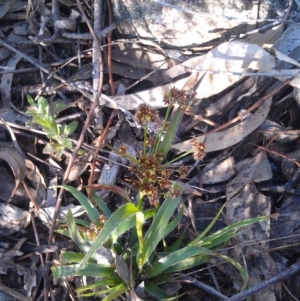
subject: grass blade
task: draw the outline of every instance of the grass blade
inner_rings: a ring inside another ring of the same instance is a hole
[[[99,233],[95,241],[80,264],[80,268],[82,268],[95,253],[98,248],[106,241],[114,230],[120,225],[123,220],[136,213],[140,211],[136,208],[136,206],[131,203],[125,205],[121,207],[111,215],[111,216],[107,221]]]
[[[100,215],[96,208],[94,207],[84,194],[79,191],[75,188],[71,186],[66,185],[62,185],[57,187],[61,187],[68,191],[78,200],[85,210],[88,215],[90,220],[93,224],[97,225],[99,220]]]
[[[178,263],[198,255],[213,255],[213,252],[207,249],[208,248],[198,247],[186,247],[171,253],[168,255],[164,257],[159,259],[158,261],[154,263],[148,268],[145,271],[148,277],[153,277],[163,273],[163,271],[177,264]]]
[[[183,116],[183,111],[178,108],[171,121],[163,140],[160,146],[158,151],[162,153],[164,156],[165,157],[168,153],[171,147],[173,140]]]
[[[77,229],[75,222],[73,218],[72,213],[70,210],[68,210],[67,215],[67,223],[69,230],[70,235],[72,239],[83,252],[88,252],[90,248],[85,242]]]
[[[144,238],[144,247],[143,251],[138,254],[137,258],[137,262],[140,269],[142,269],[143,265],[147,262],[151,254],[156,247],[159,242],[165,237],[166,230],[170,219],[178,204],[180,200],[180,197],[176,198],[167,198],[161,206],[156,214],[150,227]],[[172,188],[178,190],[182,193],[182,188],[177,184],[175,183]]]

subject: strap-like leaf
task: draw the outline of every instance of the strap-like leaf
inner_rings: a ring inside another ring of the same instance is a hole
[[[136,213],[139,212],[135,205],[131,204],[125,204],[112,214],[99,233],[94,243],[83,259],[80,265],[79,269],[83,268],[85,264],[87,264],[88,260],[93,256],[98,248],[108,239],[111,234],[118,226],[123,220]]]

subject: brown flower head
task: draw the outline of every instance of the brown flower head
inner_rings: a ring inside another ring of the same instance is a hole
[[[186,97],[186,93],[184,90],[180,90],[175,87],[171,87],[169,91],[164,94],[163,101],[166,104],[172,104],[176,103],[180,104],[183,102],[185,102]]]
[[[146,146],[151,147],[153,147],[155,143],[155,138],[151,136],[152,137],[147,137],[146,142]]]
[[[185,166],[183,165],[179,167],[179,173],[181,177],[185,177],[187,175],[189,170],[187,166]]]
[[[127,147],[125,145],[121,145],[118,149],[118,152],[122,154],[127,153]]]
[[[165,190],[169,188],[171,183],[170,180],[169,180],[165,178],[161,178],[159,182],[159,185],[162,190]]]
[[[199,141],[194,138],[193,140],[192,138],[192,145],[193,157],[196,161],[201,160],[202,160],[205,154],[205,144]]]
[[[139,169],[139,168],[136,164],[132,164],[129,166],[129,170],[134,174],[138,173]]]
[[[179,190],[173,189],[171,189],[169,193],[169,196],[172,198],[176,198],[180,197],[181,194]]]
[[[157,111],[151,108],[145,104],[141,104],[138,108],[136,113],[135,116],[136,122],[142,125],[143,125],[150,122],[157,122],[159,121],[159,117]]]

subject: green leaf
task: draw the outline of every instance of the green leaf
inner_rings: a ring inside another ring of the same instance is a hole
[[[29,104],[33,107],[37,106],[36,105],[33,99],[30,95],[27,95],[27,100]]]
[[[222,212],[225,207],[226,203],[224,203],[224,204],[220,209],[216,215],[210,223],[206,228],[197,238],[199,241],[204,237],[206,236],[206,235],[211,229],[218,219]]]
[[[52,154],[56,152],[56,150],[53,145],[53,143],[49,142],[45,145],[45,146],[43,150],[43,153],[46,154]]]
[[[99,247],[108,239],[111,234],[118,226],[123,220],[136,213],[140,211],[136,208],[136,206],[131,203],[130,204],[126,204],[115,211],[107,221],[99,233],[94,243],[82,261],[79,268],[82,268],[94,254]]]
[[[79,264],[65,265],[58,266],[54,267],[51,268],[53,274],[55,278],[67,277],[72,276],[85,276],[98,277],[115,278],[119,278],[120,280],[120,276],[117,275],[115,271],[115,267],[113,266],[93,263],[89,263],[84,266],[81,269]]]
[[[139,245],[139,256],[141,257],[143,256],[144,244],[143,230],[143,226],[145,219],[145,217],[143,213],[142,212],[138,212],[136,215],[136,229]]]
[[[207,249],[208,248],[198,247],[186,247],[173,252],[166,256],[161,258],[146,269],[145,273],[146,273],[148,277],[153,277],[158,275],[162,273],[169,268],[179,263],[181,263],[188,259],[198,255],[213,255],[213,252]]]
[[[169,274],[177,272],[179,272],[198,266],[207,262],[212,258],[212,255],[197,255],[199,256],[195,256],[187,258],[180,262],[170,267],[165,270],[164,271],[165,274]]]
[[[68,149],[72,149],[72,145],[73,146],[71,141],[69,139],[65,138],[64,140],[63,138],[62,145],[62,146]]]
[[[204,246],[204,245],[209,248],[211,248],[224,242],[228,240],[228,238],[227,234],[233,236],[236,231],[245,226],[247,226],[264,220],[269,217],[265,216],[254,218],[244,220],[233,224],[222,229],[200,240],[198,238],[194,239],[191,243],[188,244],[188,246]]]
[[[96,208],[91,203],[84,194],[79,191],[75,188],[71,186],[66,185],[62,185],[57,187],[61,187],[70,192],[80,203],[86,212],[90,220],[93,224],[97,225],[99,221],[100,215]]]
[[[138,265],[141,270],[143,265],[147,262],[151,254],[157,246],[158,244],[165,236],[169,221],[178,204],[180,200],[180,197],[176,198],[172,198],[168,197],[163,203],[156,214],[150,227],[144,239],[144,247],[143,251],[138,253],[137,260]],[[176,183],[175,183],[172,188],[178,190],[182,192],[182,188]]]
[[[106,218],[109,218],[110,217],[112,213],[111,212],[105,203],[99,196],[94,193],[92,193],[92,199],[99,207],[101,211],[102,211]]]
[[[58,113],[63,110],[63,109],[67,107],[67,105],[61,102],[58,103],[54,106],[53,111],[52,109],[54,115]]]
[[[70,135],[74,133],[77,128],[78,122],[74,121],[73,121],[65,128],[64,133],[64,135],[68,137]]]
[[[49,115],[47,119],[49,126],[53,132],[54,133],[58,136],[59,136],[60,132],[59,127],[56,122],[53,116]]]
[[[38,108],[37,106],[39,115],[46,117],[47,114],[48,116],[49,110],[49,105],[47,100],[43,97],[39,97],[37,102]]]
[[[132,215],[122,221],[118,226],[111,234],[111,239],[113,244],[116,243],[119,237],[128,230],[132,228],[136,225],[136,219],[134,215]]]
[[[60,259],[62,262],[79,263],[83,258],[85,254],[86,253],[80,253],[68,251],[61,251]],[[91,263],[96,263],[96,261],[92,259],[90,259]]]
[[[184,210],[184,207],[182,206],[178,214],[168,225],[165,230],[163,236],[164,234],[164,238],[165,237],[178,226],[182,218]]]
[[[115,299],[123,294],[128,291],[128,290],[127,286],[123,283],[119,285],[112,288],[111,289],[111,293],[109,295],[102,299],[102,301],[110,301],[115,300]]]
[[[145,280],[145,289],[146,293],[152,296],[153,296],[159,300],[165,299],[166,298],[170,298],[170,297],[166,292],[156,285],[152,283],[153,282],[147,280],[146,282]]]
[[[182,242],[186,235],[186,229],[185,229],[177,240],[170,246],[165,249],[165,252],[173,252],[179,249],[182,243]]]
[[[248,277],[245,269],[235,260],[227,256],[223,255],[219,253],[216,253],[216,256],[221,258],[232,264],[239,272],[242,278],[244,283],[242,289],[240,290],[244,290],[246,288],[248,281]]]
[[[75,290],[79,293],[80,292],[82,292],[88,290],[93,290],[99,287],[109,286],[113,286],[118,285],[122,283],[122,280],[117,278],[112,278],[108,279],[103,279],[94,283],[90,285],[80,287]]]
[[[72,239],[83,252],[88,252],[90,248],[91,247],[87,245],[81,236],[78,230],[77,229],[75,222],[73,218],[72,213],[70,210],[68,210],[67,215],[67,224],[69,229],[70,235]]]
[[[168,153],[171,147],[173,140],[178,128],[183,116],[183,111],[178,108],[172,119],[165,135],[161,144],[159,148],[159,152],[161,152],[164,156],[165,157]]]
[[[56,158],[60,158],[63,154],[65,148],[62,146],[58,146],[60,147],[56,148],[57,151],[55,155]]]

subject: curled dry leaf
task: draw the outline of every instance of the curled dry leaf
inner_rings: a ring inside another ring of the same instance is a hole
[[[11,88],[12,78],[14,74],[15,73],[5,73],[7,74],[3,74],[1,80],[1,92],[2,102],[4,106],[4,107],[8,107],[10,102],[11,102]],[[19,61],[23,58],[22,57],[18,55],[15,55],[15,56],[11,58],[7,64],[7,68],[14,70]]]
[[[16,148],[15,149],[11,143],[7,143],[3,142],[0,145],[0,158],[6,161],[12,170],[14,174],[15,178],[15,187],[12,192],[8,200],[6,201],[8,201],[12,198],[21,182],[24,180],[26,170],[25,163],[25,159],[23,155]]]

